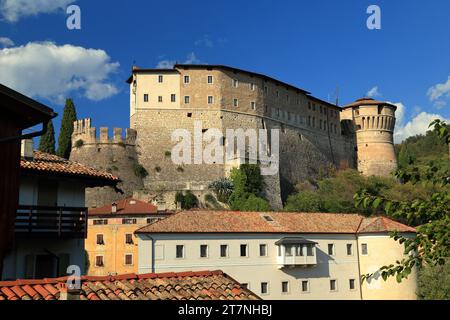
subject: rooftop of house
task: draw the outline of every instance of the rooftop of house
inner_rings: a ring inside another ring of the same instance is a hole
[[[33,157],[27,158],[22,156],[20,163],[21,171],[26,172],[50,175],[68,176],[86,179],[94,179],[94,180],[112,184],[119,182],[119,178],[110,173],[87,166],[77,162],[72,161],[50,154],[37,151],[33,151]]]
[[[343,234],[372,233],[384,233],[394,231],[414,233],[416,229],[384,217],[374,217],[368,218],[358,214],[314,213],[270,212],[248,212],[226,211],[197,211],[183,211],[162,220],[138,229],[135,233],[285,233],[289,234],[300,233]]]
[[[80,300],[260,300],[258,296],[221,271],[202,271],[200,272],[164,273],[156,274],[143,274],[139,275],[133,274],[114,276],[82,276],[81,281]],[[54,279],[6,281],[0,282],[0,300],[59,300],[61,292],[66,284],[68,277]]]
[[[141,215],[158,214],[158,207],[150,203],[147,203],[130,197],[128,198],[119,200],[114,203],[95,208],[89,208],[89,215],[93,216],[102,215]],[[116,209],[113,213],[113,208],[114,204]]]
[[[383,101],[379,101],[369,97],[362,97],[364,98],[357,99],[355,102],[342,106],[343,109],[355,107],[373,105],[385,105],[390,106],[396,109],[398,108],[394,105],[388,102]]]

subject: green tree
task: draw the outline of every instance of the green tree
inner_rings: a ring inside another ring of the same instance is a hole
[[[307,190],[296,194],[293,194],[288,197],[287,202],[284,209],[287,211],[296,212],[318,212],[322,211],[320,195],[314,191]]]
[[[217,198],[220,202],[227,203],[231,194],[232,194],[233,190],[233,185],[232,181],[226,178],[222,178],[218,180],[213,182],[209,185],[209,188],[213,190],[217,197]]]
[[[230,176],[234,189],[228,201],[228,202],[232,210],[247,211],[270,211],[271,209],[269,202],[261,196],[264,184],[263,178],[261,174],[259,166],[251,164],[244,164],[237,168],[232,169]]]
[[[386,215],[405,222],[416,227],[418,235],[414,238],[408,238],[394,232],[390,235],[405,247],[405,258],[392,264],[384,266],[379,269],[384,280],[394,275],[399,283],[410,274],[413,267],[433,267],[443,265],[449,260],[450,254],[450,170],[441,171],[437,166],[432,165],[425,170],[420,170],[416,167],[400,169],[394,175],[404,183],[410,183],[414,185],[421,185],[434,189],[433,194],[425,199],[418,198],[411,200],[394,200],[387,197],[374,195],[369,190],[362,190],[355,195],[355,205],[365,208],[381,208]],[[450,135],[447,124],[435,119],[430,125],[442,140],[448,145],[450,141]],[[373,274],[366,274],[363,279],[371,276]]]
[[[409,152],[408,144],[402,144],[398,157],[398,161],[399,167],[404,168],[414,163],[414,159],[410,151]]]
[[[419,271],[418,278],[418,298],[424,300],[450,300],[450,263],[448,260],[444,265],[426,266]]]
[[[55,154],[55,134],[53,124],[51,119],[47,124],[47,129],[45,134],[40,137],[40,140],[38,149],[39,151],[51,154]]]
[[[65,105],[61,122],[61,125],[58,140],[58,146],[57,155],[64,158],[68,159],[70,157],[71,147],[72,149],[71,140],[72,136],[74,127],[73,128],[73,124],[77,119],[76,111],[75,106],[72,99],[68,98]]]
[[[196,196],[189,190],[184,194],[180,191],[177,192],[175,196],[175,202],[181,204],[181,208],[187,210],[197,207],[198,207],[198,200]]]

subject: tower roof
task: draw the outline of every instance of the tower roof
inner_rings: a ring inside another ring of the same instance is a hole
[[[372,98],[368,97],[364,97],[359,99],[358,99],[354,102],[341,107],[344,108],[349,108],[363,106],[379,105],[383,105],[390,106],[396,109],[397,107],[393,104],[388,102],[376,100]]]

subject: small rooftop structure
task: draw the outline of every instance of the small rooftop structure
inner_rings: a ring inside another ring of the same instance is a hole
[[[154,204],[148,203],[130,197],[125,199],[119,200],[113,203],[105,205],[100,207],[94,208],[89,209],[89,216],[108,215],[141,215],[156,214],[158,213],[158,209]]]

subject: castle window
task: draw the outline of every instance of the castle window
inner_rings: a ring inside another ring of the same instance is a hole
[[[171,94],[171,102],[176,102],[176,94]]]
[[[125,234],[125,243],[128,244],[133,244],[132,234]]]
[[[208,245],[200,245],[200,257],[203,258],[207,258],[208,256]]]
[[[282,284],[282,293],[289,293],[289,282],[287,281],[283,281]]]
[[[144,94],[144,102],[148,102],[149,100],[149,95],[148,94]]]
[[[311,126],[311,116],[308,116],[308,126]]]
[[[330,291],[337,291],[337,280],[333,279],[331,280],[330,281]]]
[[[158,78],[158,83],[163,83],[163,75],[159,75]]]
[[[327,123],[324,119],[324,124],[323,129],[326,130],[327,130]]]
[[[313,102],[312,106],[312,110],[315,111],[316,111],[316,106]]]
[[[321,115],[322,113],[323,109],[322,111],[322,106],[319,106],[319,110]]]
[[[132,254],[125,254],[125,265],[132,265],[133,263],[133,258]]]
[[[265,244],[260,244],[259,249],[261,250],[259,250],[260,252],[259,253],[260,257],[264,257],[267,256],[267,245]]]
[[[255,84],[254,83],[250,83],[250,90],[254,91],[255,89]]]
[[[266,84],[264,87],[264,93],[267,94],[268,94],[268,87]]]
[[[331,255],[335,255],[335,254],[334,250],[335,252],[334,244],[328,244],[328,254]]]
[[[308,110],[311,110],[311,102],[308,102]]]
[[[213,76],[212,75],[208,75],[207,78],[207,83],[209,84],[213,84]]]
[[[312,119],[312,124],[313,128],[315,128],[315,124],[316,124],[315,120],[316,120],[314,116]]]
[[[228,245],[220,245],[220,257],[225,258],[223,257],[228,257]]]
[[[309,292],[309,281],[307,280],[303,280],[301,283],[301,291],[305,293]]]
[[[184,77],[184,84],[189,84],[190,82],[190,76],[186,75]]]
[[[108,220],[106,219],[97,219],[93,221],[93,225],[106,225],[108,224]]]
[[[187,113],[187,117],[190,118],[192,117],[192,113]]]
[[[214,99],[213,96],[208,96],[207,99],[207,103],[209,104],[213,104],[214,103]]]
[[[161,103],[163,102],[163,97],[162,96],[158,96],[158,102]]]
[[[280,91],[276,90],[276,97],[279,97],[279,92]]]
[[[348,244],[346,245],[347,251],[347,255],[353,255],[352,244]]]
[[[233,101],[233,103],[234,107],[238,107],[238,99],[235,98]]]
[[[99,245],[104,245],[104,239],[103,234],[97,234],[96,239],[96,244]]]
[[[234,88],[238,88],[239,83],[237,79],[233,79],[232,82],[232,84]]]
[[[104,261],[103,256],[96,256],[95,263],[96,267],[103,267],[104,265]]]
[[[256,110],[256,104],[253,100],[251,103],[251,108],[252,110]]]
[[[122,224],[135,224],[137,223],[137,219],[133,218],[123,218],[122,220]]]
[[[368,255],[368,245],[366,243],[362,243],[364,244],[361,244],[361,254],[364,255]]]
[[[189,104],[190,102],[190,96],[185,96],[184,99],[185,104]]]
[[[266,282],[261,282],[261,294],[268,294],[268,283]]]
[[[248,257],[248,245],[246,244],[241,244],[240,247],[240,256],[243,257]]]
[[[286,95],[286,101],[289,102],[290,98],[289,99],[289,95]]]
[[[349,289],[351,290],[355,290],[355,279],[349,279]]]
[[[180,259],[184,258],[184,245],[176,245],[176,258]]]

